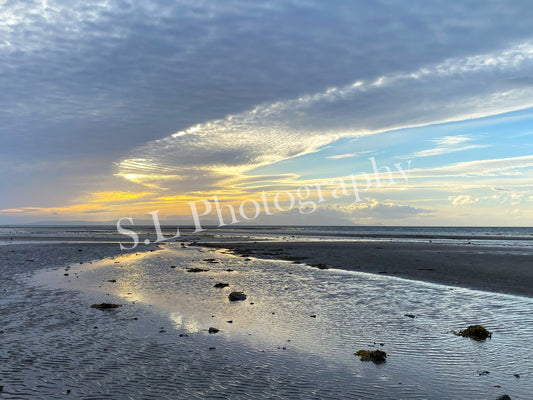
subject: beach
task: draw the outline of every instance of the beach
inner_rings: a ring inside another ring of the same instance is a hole
[[[513,399],[530,399],[533,351],[529,345],[533,337],[533,301],[528,290],[528,263],[532,259],[528,248],[488,247],[427,243],[392,243],[388,241],[336,241],[305,237],[285,239],[285,231],[273,240],[265,232],[186,234],[181,240],[143,246],[128,252],[119,250],[119,238],[112,230],[64,232],[59,230],[19,233],[20,243],[8,237],[0,247],[1,268],[0,399],[190,399],[297,399],[445,399],[460,398],[485,399],[507,394]],[[493,336],[482,343],[454,335],[452,331],[478,323],[488,328]],[[361,361],[354,353],[362,349],[386,351],[388,360],[382,364]],[[233,291],[245,292],[246,300],[232,302],[227,297]],[[120,305],[114,310],[97,310],[90,305],[108,303]]]
[[[258,242],[245,241],[236,243],[209,243],[208,246],[232,249],[236,254],[271,259],[283,259],[301,263],[339,269],[389,275],[403,278],[487,291],[533,297],[533,249],[516,247],[493,247],[427,243],[392,243],[387,241],[341,242],[308,241],[302,242]]]

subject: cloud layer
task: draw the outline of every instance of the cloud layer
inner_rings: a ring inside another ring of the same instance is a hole
[[[357,81],[341,87],[332,87],[325,91],[284,101],[258,106],[247,112],[230,115],[224,119],[197,125],[163,139],[150,142],[131,153],[136,157],[123,160],[119,165],[119,174],[137,182],[186,192],[191,180],[199,177],[205,180],[205,190],[210,189],[215,180],[206,179],[218,175],[222,179],[249,171],[256,167],[311,152],[342,137],[364,135],[412,126],[428,125],[441,122],[481,117],[519,109],[533,107],[533,87],[514,86],[500,83],[503,79],[533,70],[533,43],[526,42],[495,53],[446,60],[439,64],[404,73],[380,76],[368,81]],[[413,156],[428,156],[480,147],[473,145],[464,145],[471,139],[465,136],[438,138],[436,148],[417,153]]]
[[[408,126],[423,126],[444,121],[474,118],[533,106],[533,40],[531,28],[533,9],[528,1],[447,2],[337,1],[288,1],[252,2],[240,0],[165,1],[131,0],[0,0],[0,168],[0,209],[52,209],[56,212],[98,192],[143,191],[157,198],[270,184],[273,188],[288,184],[297,177],[289,171],[268,177],[254,176],[254,168],[312,152],[343,137],[356,137]],[[473,141],[454,142],[452,138],[418,154],[426,158],[474,149]],[[335,163],[351,160],[350,154],[363,154],[370,149],[337,150],[328,162]],[[461,167],[484,168],[470,163]]]

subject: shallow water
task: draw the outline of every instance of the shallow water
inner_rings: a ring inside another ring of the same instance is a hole
[[[197,345],[206,337],[217,342],[216,372],[205,366],[210,372],[209,386],[214,392],[239,394],[231,398],[286,398],[292,394],[299,398],[429,399],[489,399],[505,393],[515,399],[530,399],[533,392],[533,299],[471,290],[405,280],[393,277],[337,270],[320,270],[283,261],[236,257],[219,250],[196,248],[181,248],[171,243],[157,252],[124,256],[71,267],[68,276],[63,276],[64,271],[40,272],[31,281],[43,285],[119,296],[124,303],[133,302],[138,305],[152,305],[152,309],[168,321],[167,332],[169,336],[187,333],[198,340]],[[450,331],[480,323],[493,332],[493,338],[481,343],[453,335]],[[380,348],[388,353],[387,363],[379,365],[360,361],[353,353],[360,349]],[[230,303],[226,297],[231,290],[243,290],[248,296],[247,301]],[[232,364],[249,366],[237,375],[231,374]],[[201,267],[210,271],[196,273],[186,272],[185,267]],[[217,289],[212,286],[218,282],[230,283],[230,288]],[[269,375],[268,387],[261,386],[261,380],[256,377]],[[211,326],[221,330],[215,336],[205,332]],[[183,387],[183,397],[198,395]],[[214,257],[219,263],[201,261]],[[408,318],[403,314],[415,314],[416,318]],[[105,282],[116,278],[116,283]]]

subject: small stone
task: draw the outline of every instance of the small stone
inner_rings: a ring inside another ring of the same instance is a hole
[[[416,316],[412,314],[404,314],[405,317],[414,318],[416,318]]]
[[[229,287],[229,284],[227,283],[219,283],[221,282],[217,283],[212,287],[217,288],[222,288]]]
[[[316,318],[316,316],[317,315],[313,314],[309,316],[312,318]]]
[[[122,305],[110,303],[101,303],[99,304],[95,304],[91,305],[91,308],[93,308],[101,310],[108,310],[117,308],[122,306]]]
[[[386,352],[379,350],[360,350],[357,352],[353,354],[356,355],[360,357],[361,361],[366,361],[364,362],[370,361],[375,362],[373,363],[378,364],[386,362],[386,358],[387,356]]]
[[[242,292],[232,292],[228,295],[228,299],[231,301],[242,301],[246,299],[247,298],[245,294]]]
[[[115,280],[117,279],[110,279],[112,280],[107,280],[107,282],[114,283],[118,282]]]
[[[481,376],[487,375],[491,373],[490,372],[485,370],[486,371],[478,371],[478,375]]]
[[[197,273],[202,272],[206,272],[210,270],[206,269],[205,269],[193,267],[194,268],[188,268],[187,267],[186,272]]]
[[[516,378],[520,378],[520,374],[514,374],[515,379]]]
[[[452,332],[456,335],[470,338],[477,341],[483,341],[488,338],[491,338],[492,333],[480,325],[472,325],[467,328],[458,332]]]
[[[211,326],[208,330],[208,333],[211,334],[215,334],[219,332],[219,329],[212,327]]]
[[[511,397],[508,395],[503,395],[499,396],[496,400],[511,400]]]

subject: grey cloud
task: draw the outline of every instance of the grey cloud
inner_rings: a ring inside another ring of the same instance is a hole
[[[370,80],[382,75],[396,74],[436,64],[448,58],[495,51],[526,39],[531,35],[530,23],[533,11],[528,1],[503,2],[448,2],[336,1],[274,1],[266,3],[242,1],[145,1],[49,0],[45,9],[40,1],[7,0],[0,9],[0,156],[13,164],[83,157],[94,159],[94,167],[107,175],[112,161],[126,157],[138,146],[194,125],[241,113],[256,106],[322,92],[332,86],[341,87],[356,80]],[[310,125],[330,129],[346,125],[354,108],[360,111],[359,117],[378,111],[374,106],[384,100],[391,108],[400,103],[406,106],[420,103],[419,98],[438,96],[451,83],[444,79],[434,82],[435,87],[412,91],[400,87],[397,95],[377,91],[357,101],[349,100],[317,106],[293,120],[302,124],[291,128],[305,130]],[[213,159],[229,164],[233,158],[235,164],[258,161],[242,159],[238,149],[213,153]],[[49,196],[61,201],[78,193],[79,187],[66,185]],[[52,186],[56,178],[50,169],[40,183],[42,191]],[[450,101],[462,100],[470,87],[466,85],[462,94],[444,93]],[[65,169],[60,173],[78,181],[82,176],[77,170]],[[376,122],[363,118],[360,123],[372,128]],[[409,115],[409,121],[416,122],[421,109]],[[291,148],[281,156],[298,154],[299,148]],[[19,174],[21,185],[30,186],[31,182]],[[0,188],[4,194],[8,186],[2,177]],[[23,204],[26,200],[22,190],[17,196]],[[207,163],[212,148],[203,152]],[[392,124],[397,116],[392,115],[385,122]],[[330,115],[323,123],[320,115]],[[483,97],[489,90],[476,92]]]

